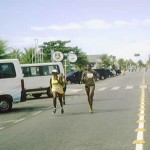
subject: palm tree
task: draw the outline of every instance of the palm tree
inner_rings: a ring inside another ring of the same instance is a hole
[[[10,49],[10,52],[9,57],[13,59],[17,59],[21,60],[21,56],[22,54],[19,49],[15,49],[11,48],[13,50],[11,51]]]
[[[31,48],[27,49],[25,47],[25,51],[26,52],[22,53],[22,57],[20,61],[20,62],[24,64],[25,63],[33,63],[35,58],[35,56],[33,55],[35,51],[35,48]]]
[[[0,59],[4,59],[8,57],[8,55],[6,53],[7,49],[6,42],[1,40],[0,41]]]

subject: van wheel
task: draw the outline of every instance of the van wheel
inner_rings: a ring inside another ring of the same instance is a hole
[[[0,100],[0,112],[7,112],[11,110],[12,108],[12,102],[10,101],[11,100],[5,97],[2,97]]]
[[[53,95],[51,91],[50,88],[51,87],[47,88],[47,95],[50,99],[51,97],[52,99]]]
[[[42,94],[32,94],[32,96],[36,98],[40,98]]]

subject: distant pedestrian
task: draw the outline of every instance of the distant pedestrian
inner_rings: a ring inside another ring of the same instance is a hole
[[[90,107],[89,110],[90,113],[93,113],[93,100],[95,88],[96,73],[94,70],[93,71],[90,64],[88,64],[86,69],[87,70],[83,71],[82,75],[81,80],[85,85],[85,90],[87,95],[89,107]]]
[[[64,92],[63,90],[63,86],[64,82],[63,84],[63,79],[61,75],[60,76],[58,72],[55,68],[53,71],[52,69],[52,77],[50,79],[50,84],[51,90],[53,94],[53,104],[54,110],[53,108],[53,113],[56,113],[57,97],[58,97],[60,104],[61,108],[61,112],[62,114],[64,113],[63,104],[62,100]]]

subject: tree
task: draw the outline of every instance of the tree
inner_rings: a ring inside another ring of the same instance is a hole
[[[57,51],[59,51],[63,53],[68,53],[70,51],[70,47],[66,47],[65,45],[71,41],[62,41],[58,40],[56,41],[44,42],[42,46],[40,47],[43,49],[44,57],[44,61],[50,61],[52,56],[51,57],[51,52],[52,50]]]
[[[13,49],[12,47],[12,51],[9,53],[9,57],[13,59],[17,59],[21,60],[21,56],[22,54],[19,49]]]
[[[100,57],[101,61],[101,63],[99,67],[102,67],[107,68],[111,66],[111,61],[110,57],[106,54],[102,54]]]
[[[22,57],[20,61],[20,62],[24,64],[25,63],[33,63],[33,62],[35,58],[35,56],[33,55],[35,51],[35,48],[31,48],[27,49],[25,47],[25,51],[26,52],[22,53]]]
[[[70,43],[70,41],[61,41],[60,40],[56,41],[44,42],[42,46],[40,47],[43,49],[44,57],[44,61],[46,62],[50,61],[52,56],[51,57],[51,52],[52,50],[57,51],[59,51],[63,53],[65,57],[64,58],[62,61],[62,63],[64,63],[64,59],[67,59],[68,54],[72,52],[72,53],[76,54],[78,59],[77,60],[75,63],[69,63],[69,67],[70,65],[70,64],[75,66],[79,68],[80,69],[84,67],[85,67],[85,66],[88,62],[88,60],[86,54],[83,52],[77,47],[69,47],[65,45],[68,43]]]
[[[137,63],[139,67],[140,68],[145,67],[145,65],[142,60],[139,60]]]
[[[0,59],[4,59],[9,57],[8,56],[6,52],[7,50],[6,42],[1,40],[0,41]]]
[[[120,69],[125,70],[127,65],[127,61],[121,58],[121,59],[118,60],[118,62]]]

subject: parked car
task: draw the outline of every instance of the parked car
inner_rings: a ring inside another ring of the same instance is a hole
[[[103,80],[107,78],[107,72],[105,68],[102,68],[98,69],[94,69],[97,73],[97,78],[100,78],[98,79]]]
[[[116,73],[116,75],[120,75],[121,74],[121,70],[119,69],[115,69]]]
[[[68,82],[76,84],[76,83],[80,84],[81,83],[81,79],[82,73],[84,71],[73,71],[71,72],[66,75],[66,79]]]
[[[107,78],[113,77],[114,76],[113,72],[109,69],[106,69],[106,72]]]

